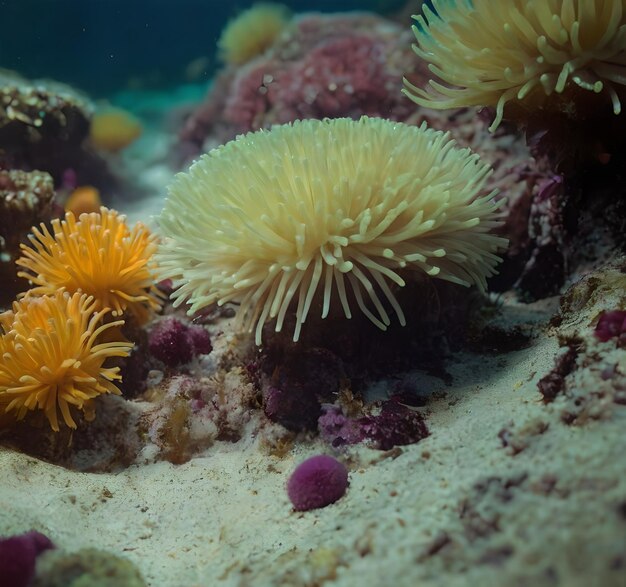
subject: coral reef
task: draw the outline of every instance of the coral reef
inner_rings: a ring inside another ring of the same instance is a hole
[[[287,494],[296,511],[306,511],[325,507],[335,502],[344,495],[348,486],[348,472],[345,466],[334,458],[327,455],[318,455],[309,458],[300,464],[291,475],[287,484]]]
[[[151,329],[148,342],[150,353],[171,368],[189,362],[196,354],[207,354],[211,352],[212,348],[209,334],[204,327],[197,325],[188,325],[173,317],[168,317],[156,323]]]
[[[498,223],[498,205],[491,194],[481,193],[490,168],[468,149],[459,151],[444,133],[366,117],[357,122],[347,119],[301,121],[241,137],[201,158],[169,188],[169,197],[158,222],[164,239],[157,258],[164,277],[173,279],[175,306],[189,300],[191,313],[213,303],[239,302],[238,323],[243,330],[255,331],[255,342],[261,344],[263,325],[276,317],[275,331],[281,331],[291,300],[297,303],[293,341],[297,341],[310,309],[324,317],[330,314],[332,298],[338,297],[346,319],[352,316],[349,299],[382,331],[392,323],[384,304],[390,305],[402,325],[406,319],[393,290],[424,274],[465,286],[477,285],[482,291],[499,260],[498,251],[506,246],[506,240],[489,233]],[[364,303],[364,292],[375,309],[375,313]]]
[[[331,405],[324,406],[324,413],[319,419],[319,428],[322,438],[334,448],[364,442],[373,448],[381,450],[389,450],[395,447],[416,443],[429,435],[428,430],[421,414],[413,409],[402,403],[396,398],[384,402],[377,414],[354,417],[347,416],[339,406]]]
[[[36,531],[31,531],[24,534],[0,539],[0,576],[5,587],[29,587],[35,574],[35,566],[37,557],[47,550],[54,548],[53,543],[44,535]]]
[[[414,64],[405,31],[395,23],[366,13],[332,15],[304,14],[296,17],[267,52],[242,67],[226,69],[219,74],[204,103],[188,117],[181,132],[177,158],[185,162],[199,153],[234,138],[237,134],[305,118],[380,116],[396,120],[405,120],[414,111],[411,102],[399,93],[403,74],[421,68]],[[416,79],[423,79],[416,71]]]
[[[0,315],[0,405],[2,412],[14,412],[17,419],[21,419],[30,411],[37,409],[43,410],[53,430],[59,431],[58,413],[60,409],[65,424],[72,429],[77,427],[71,413],[72,408],[83,411],[88,420],[96,416],[92,399],[104,393],[121,394],[114,381],[120,378],[117,368],[103,367],[106,358],[127,356],[133,345],[127,342],[101,342],[102,333],[121,325],[123,321],[101,323],[108,309],[97,311],[98,305],[93,298],[77,292],[71,295],[62,289],[49,296],[36,297],[28,295],[12,305],[14,309]]]
[[[11,71],[0,70],[0,168],[30,171],[35,169],[47,172],[53,177],[56,186],[60,186],[67,170],[72,169],[81,184],[94,184],[100,189],[116,189],[119,183],[105,161],[85,145],[85,140],[88,136],[93,107],[87,97],[68,86],[51,80],[28,80]]]
[[[581,425],[590,420],[610,418],[617,406],[626,404],[626,350],[623,339],[626,299],[626,262],[622,256],[614,262],[589,272],[569,288],[562,298],[558,324],[558,332],[563,349],[556,359],[554,368],[537,383],[545,402],[552,402],[561,415],[563,423]]]
[[[152,444],[152,448],[148,447],[143,454],[145,458],[161,458],[179,464],[188,461],[195,453],[210,446],[216,441],[235,442],[241,438],[244,428],[251,416],[250,407],[255,404],[256,392],[241,370],[236,368],[227,372],[219,371],[214,376],[194,378],[187,375],[177,375],[165,380],[146,397],[154,404],[142,417],[141,427],[146,430],[147,436]]]
[[[34,285],[30,291],[33,295],[52,294],[61,287],[72,293],[79,291],[93,296],[98,309],[111,308],[113,316],[127,315],[141,323],[146,321],[154,311],[161,308],[161,294],[154,284],[152,255],[156,250],[156,237],[141,223],[136,223],[131,229],[126,225],[125,218],[116,211],[101,207],[100,212],[81,216],[78,221],[72,212],[67,212],[64,220],[54,219],[52,223],[52,234],[45,224],[33,229],[33,233],[30,237],[31,246],[22,245],[22,257],[15,263],[24,270],[17,273]]]
[[[1,300],[6,301],[12,299],[20,288],[14,263],[20,252],[20,244],[24,242],[28,233],[34,224],[50,220],[53,213],[54,190],[52,178],[48,173],[37,171],[27,172],[16,170],[0,170],[0,279],[2,283]]]
[[[261,54],[272,45],[278,36],[288,23],[289,19],[289,11],[285,5],[261,2],[244,11],[226,25],[217,43],[218,51],[222,60],[231,65],[240,65]]]

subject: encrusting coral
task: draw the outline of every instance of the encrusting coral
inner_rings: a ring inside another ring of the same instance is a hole
[[[226,67],[217,76],[204,102],[187,117],[174,153],[177,161],[186,161],[243,133],[303,119],[346,117],[356,119],[363,115],[404,121],[415,113],[412,102],[399,92],[403,76],[409,77],[416,83],[428,79],[428,71],[422,60],[416,61],[410,46],[411,32],[392,21],[365,11],[333,14],[307,13],[296,15],[266,51],[241,67]]]
[[[233,65],[240,65],[250,60],[260,54],[271,45],[289,21],[289,10],[283,5],[271,3],[258,3],[243,12],[227,24],[218,41],[218,50],[222,59],[227,63]]]
[[[295,342],[311,308],[321,301],[321,318],[329,315],[332,298],[337,295],[345,317],[351,318],[350,298],[373,323],[383,330],[391,323],[386,305],[391,307],[402,325],[406,319],[393,291],[417,275],[435,277],[466,286],[486,287],[486,278],[493,274],[506,240],[489,233],[498,223],[498,204],[493,193],[480,194],[490,168],[468,149],[457,149],[445,133],[380,119],[363,118],[359,121],[347,119],[301,121],[242,136],[204,156],[174,181],[159,222],[164,241],[157,256],[164,277],[173,278],[175,306],[189,300],[191,313],[213,303],[239,302],[238,326],[254,332],[257,345],[261,343],[263,325],[276,317],[275,331],[280,331],[292,301],[296,304]],[[364,298],[368,298],[375,310],[369,308]]]
[[[29,280],[35,286],[29,291],[33,295],[52,294],[62,287],[71,293],[82,292],[93,296],[97,309],[110,308],[114,316],[131,315],[139,322],[144,322],[151,312],[160,309],[160,294],[154,283],[152,272],[152,256],[156,249],[156,238],[142,223],[136,223],[131,229],[126,225],[124,216],[119,215],[117,211],[102,207],[99,213],[84,214],[77,220],[72,212],[67,212],[64,220],[54,219],[52,223],[52,233],[44,223],[30,235],[31,246],[22,245],[22,257],[15,262],[26,271],[19,271],[19,276]]]
[[[562,111],[572,118],[579,117],[578,106],[592,94],[599,94],[594,109],[611,109],[616,115],[621,112],[626,70],[626,0],[502,0],[495,3],[489,0],[433,0],[434,12],[424,5],[424,15],[416,17],[417,25],[413,27],[418,43],[414,48],[419,57],[430,63],[430,69],[441,81],[431,80],[426,90],[407,82],[405,92],[416,103],[425,107],[443,109],[470,106],[490,106],[496,108],[496,116],[490,128],[494,130],[504,118],[515,117],[528,110]]]
[[[97,310],[97,303],[92,297],[79,293],[72,294],[61,290],[51,295],[38,297],[28,295],[13,304],[13,309],[0,315],[0,412],[15,412],[17,419],[22,419],[29,410],[42,409],[54,430],[59,431],[58,409],[67,427],[77,428],[71,413],[71,407],[84,411],[86,419],[94,419],[93,398],[105,393],[121,394],[113,382],[120,378],[117,367],[107,368],[102,365],[107,358],[128,356],[133,344],[128,342],[98,342],[99,337],[106,331],[122,324],[123,320],[102,324],[102,319],[108,310]]]
[[[25,239],[33,224],[49,220],[53,213],[55,192],[52,178],[48,173],[39,171],[26,172],[19,170],[0,170],[0,281],[2,288],[0,295],[2,302],[12,300],[18,291],[20,285],[16,275],[15,260],[20,255],[20,245]]]

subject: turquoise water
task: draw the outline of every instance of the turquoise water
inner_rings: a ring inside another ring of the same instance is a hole
[[[215,52],[215,45],[221,31],[228,20],[252,5],[250,1],[223,2],[219,0],[2,0],[0,4],[0,20],[3,24],[0,40],[0,67],[15,70],[27,77],[49,77],[75,85],[95,97],[102,97],[131,85],[153,89],[185,81],[185,67],[191,62],[202,58],[206,60],[205,77],[212,76],[218,65]],[[340,11],[369,10],[384,14],[392,13],[403,6],[402,0],[293,0],[282,3],[296,13],[307,11],[335,12]]]

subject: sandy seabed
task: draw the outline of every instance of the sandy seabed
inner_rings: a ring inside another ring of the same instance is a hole
[[[50,536],[67,552],[90,546],[123,555],[137,565],[149,585],[161,587],[225,585],[241,586],[466,585],[544,585],[621,587],[626,582],[626,410],[621,406],[581,425],[565,424],[559,403],[544,405],[536,382],[551,369],[559,349],[555,334],[544,326],[556,307],[555,298],[533,305],[504,307],[503,314],[536,330],[530,347],[503,355],[455,354],[446,362],[453,384],[415,372],[416,381],[436,392],[426,411],[431,436],[416,444],[383,452],[362,446],[349,448],[342,456],[351,471],[348,494],[328,508],[301,513],[293,511],[284,489],[288,473],[308,455],[330,450],[319,441],[298,442],[285,457],[266,456],[251,433],[235,443],[218,442],[183,465],[160,462],[134,464],[118,473],[89,474],[68,470],[7,449],[0,449],[0,512],[0,533],[6,535],[36,529]]]

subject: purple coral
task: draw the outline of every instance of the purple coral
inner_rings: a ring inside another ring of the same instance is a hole
[[[544,402],[549,403],[553,401],[558,394],[562,392],[565,386],[565,378],[576,368],[576,360],[578,355],[578,351],[575,347],[571,346],[556,359],[554,368],[537,383],[539,392],[542,394]]]
[[[335,406],[324,406],[324,413],[318,420],[319,431],[322,437],[334,447],[361,442],[368,440],[373,447],[382,450],[388,450],[396,446],[406,445],[415,443],[430,435],[421,414],[400,403],[398,399],[393,399],[384,403],[379,414],[372,416],[365,416],[355,419],[344,415],[341,409]]]
[[[43,551],[54,548],[53,543],[44,535],[36,531],[31,531],[23,534],[0,539],[0,577],[2,584],[8,587],[27,587],[30,583],[34,576],[36,559]]]
[[[152,355],[168,366],[173,367],[187,363],[197,354],[209,354],[212,349],[209,334],[202,326],[188,325],[175,318],[170,317],[162,320],[154,326],[149,336],[149,349]]]
[[[379,415],[375,416],[367,416],[359,420],[363,435],[372,442],[375,448],[382,450],[389,450],[395,446],[406,445],[415,443],[429,435],[427,427],[421,414],[395,401],[387,401],[383,406]]]
[[[383,18],[364,14],[347,14],[329,15],[307,14],[298,16],[267,52],[242,67],[222,70],[204,103],[188,117],[181,132],[180,155],[187,158],[211,145],[226,142],[240,133],[306,118],[379,116],[396,120],[406,120],[414,111],[414,105],[398,91],[405,74],[415,83],[422,83],[428,74],[425,65],[415,65],[407,32],[394,23]]]
[[[336,448],[342,446],[355,444],[364,440],[363,434],[357,420],[349,417],[344,414],[340,407],[330,404],[322,406],[323,413],[318,420],[319,433],[322,438],[332,446]]]
[[[595,336],[602,342],[606,342],[612,338],[617,338],[620,345],[626,345],[626,311],[620,310],[614,310],[612,311],[606,311],[601,314],[594,332]]]
[[[287,484],[287,493],[296,511],[306,511],[324,507],[335,502],[345,494],[348,484],[348,473],[346,467],[333,457],[326,455],[317,455],[306,460],[299,465],[292,474]]]

